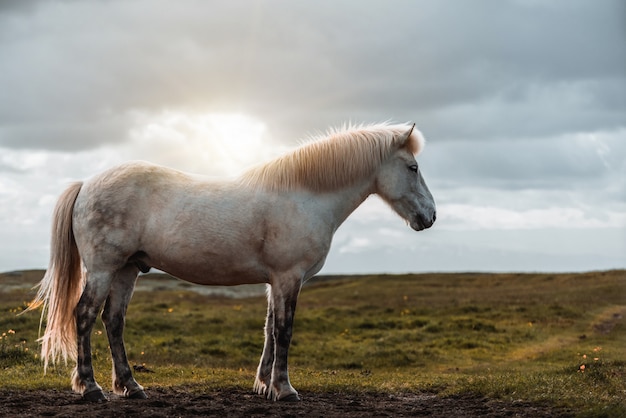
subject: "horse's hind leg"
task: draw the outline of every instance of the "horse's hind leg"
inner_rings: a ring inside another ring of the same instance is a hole
[[[142,386],[137,383],[133,377],[128,362],[123,340],[123,333],[126,313],[128,305],[132,295],[138,273],[138,269],[133,265],[127,265],[116,274],[113,281],[109,295],[102,314],[102,318],[105,325],[112,355],[113,365],[112,376],[113,390],[117,394],[136,399],[143,399],[147,398]]]
[[[77,365],[72,377],[72,386],[75,391],[82,394],[84,399],[94,402],[106,401],[106,398],[101,388],[95,380],[93,371],[90,340],[92,329],[100,309],[109,292],[112,276],[110,273],[88,273],[85,287],[75,310],[77,329]]]

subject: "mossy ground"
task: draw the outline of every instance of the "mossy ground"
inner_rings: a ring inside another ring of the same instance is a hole
[[[300,296],[290,357],[291,381],[297,389],[316,392],[402,392],[429,391],[444,395],[471,393],[509,401],[522,400],[567,407],[589,416],[626,416],[626,331],[623,318],[626,314],[626,271],[612,271],[581,274],[464,274],[376,275],[324,280],[305,286]],[[132,365],[143,365],[156,373],[135,373],[138,380],[146,387],[183,387],[199,391],[218,388],[250,389],[263,343],[262,331],[266,309],[264,297],[230,299],[201,295],[190,290],[136,292],[128,312],[125,340]],[[35,312],[17,316],[32,296],[32,291],[14,290],[0,293],[0,389],[39,389],[68,387],[70,368],[59,364],[44,376],[36,342],[40,320]],[[111,365],[104,327],[99,321],[94,329],[93,342],[96,377],[104,387],[109,386]]]

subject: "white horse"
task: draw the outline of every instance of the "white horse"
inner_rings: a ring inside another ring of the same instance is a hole
[[[72,380],[73,389],[89,401],[99,402],[107,399],[94,377],[89,336],[101,307],[113,361],[113,391],[130,398],[146,398],[145,392],[132,376],[123,341],[124,319],[139,271],[147,272],[152,266],[189,282],[208,285],[268,284],[268,308],[265,326],[265,342],[253,389],[270,399],[293,401],[301,399],[289,381],[287,361],[297,300],[302,283],[322,269],[334,233],[346,218],[371,194],[378,194],[416,231],[428,228],[435,222],[435,204],[420,172],[415,156],[423,147],[423,136],[412,126],[380,124],[332,131],[326,137],[318,138],[275,160],[247,171],[236,181],[220,182],[143,162],[130,162],[111,169],[85,182],[73,183],[60,197],[54,211],[50,263],[30,310],[43,304],[42,321],[47,312],[45,333],[41,339],[44,368],[62,358],[77,361]]]

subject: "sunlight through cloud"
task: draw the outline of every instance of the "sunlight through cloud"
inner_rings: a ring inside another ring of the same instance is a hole
[[[130,131],[130,153],[160,164],[172,166],[185,171],[203,174],[232,176],[242,172],[244,168],[273,156],[277,148],[268,144],[266,137],[266,125],[253,117],[236,113],[200,113],[168,110],[157,114],[139,114],[135,116],[136,120],[135,128]]]

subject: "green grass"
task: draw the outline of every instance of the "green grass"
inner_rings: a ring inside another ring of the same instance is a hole
[[[290,354],[291,383],[299,390],[315,391],[369,392],[432,391],[443,395],[469,393],[510,401],[523,400],[573,408],[582,416],[626,416],[626,332],[622,317],[626,315],[626,271],[614,271],[583,274],[434,274],[391,276],[366,276],[318,282],[305,287],[301,293]],[[136,292],[129,309],[125,337],[131,364],[143,364],[157,373],[136,374],[137,379],[147,387],[183,386],[193,390],[236,388],[250,389],[263,343],[262,331],[266,307],[264,297],[233,299],[204,296],[188,291]],[[0,341],[0,388],[31,389],[69,387],[69,367],[55,366],[43,377],[36,341],[40,317],[35,313],[17,316],[33,293],[16,290],[0,294],[0,334],[5,333]],[[99,321],[94,331],[93,346],[97,379],[105,386],[109,385],[111,363],[104,329]]]

